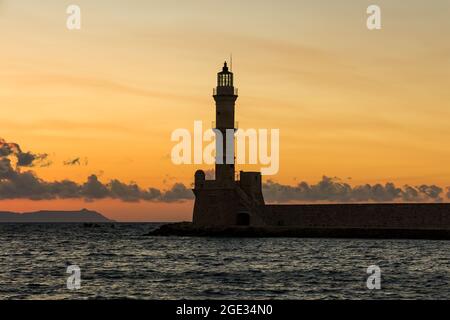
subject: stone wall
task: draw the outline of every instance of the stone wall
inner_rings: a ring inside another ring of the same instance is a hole
[[[236,222],[236,214],[239,209],[239,199],[233,189],[196,189],[194,192],[196,197],[194,206],[193,221],[194,224],[200,226],[234,225]]]
[[[266,205],[264,208],[263,218],[267,225],[276,226],[283,226],[307,228],[379,228],[402,229],[446,229],[450,230],[450,204],[331,204],[329,205]]]

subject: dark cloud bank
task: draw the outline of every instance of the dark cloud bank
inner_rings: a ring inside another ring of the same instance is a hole
[[[89,176],[86,182],[80,184],[70,180],[66,180],[50,182],[42,180],[31,171],[21,171],[22,167],[46,166],[51,164],[46,154],[37,154],[22,151],[19,145],[7,142],[0,138],[0,200],[9,199],[24,199],[39,200],[62,199],[84,199],[89,201],[110,198],[130,202],[144,201],[167,202],[174,202],[194,199],[191,190],[181,183],[175,183],[171,189],[163,190],[152,188],[144,189],[133,183],[124,183],[116,179],[110,181],[106,183],[101,182],[96,175]],[[393,183],[369,185],[352,186],[337,179],[324,176],[321,181],[316,184],[310,184],[302,182],[295,186],[283,185],[269,180],[263,184],[263,191],[266,201],[270,203],[307,202],[443,202],[445,197],[450,198],[450,188],[445,195],[443,189],[434,185],[409,186],[397,187]],[[76,158],[64,164],[69,165],[76,165],[80,163],[80,159]]]
[[[144,189],[133,183],[124,183],[116,179],[111,180],[107,183],[102,183],[96,175],[89,176],[86,182],[81,184],[68,180],[49,182],[43,180],[36,176],[34,172],[30,171],[22,171],[22,167],[46,166],[50,163],[47,158],[47,154],[35,154],[28,152],[23,152],[18,144],[12,143],[8,143],[4,140],[0,138],[0,200],[11,199],[24,199],[39,200],[62,199],[77,199],[94,200],[110,198],[130,202],[147,201],[173,202],[193,199],[193,193],[184,185],[180,183],[174,184],[172,188],[168,190],[161,190],[154,188]],[[74,165],[80,162],[78,158],[66,164],[67,165]]]
[[[10,160],[3,157],[0,161],[0,200],[9,199],[25,199],[38,200],[61,199],[72,199],[81,198],[87,200],[94,200],[110,198],[130,202],[134,202],[142,200],[147,201],[173,202],[192,199],[193,197],[192,191],[187,188],[182,184],[178,183],[174,185],[171,189],[164,191],[155,188],[143,189],[133,183],[127,184],[115,179],[107,183],[102,183],[96,175],[90,175],[85,183],[79,184],[70,180],[66,180],[50,182],[45,181],[39,178],[31,171],[21,172],[12,168]]]
[[[353,187],[346,183],[342,183],[336,178],[332,178],[324,176],[320,182],[311,185],[305,182],[301,182],[296,186],[292,186],[282,185],[272,181],[269,181],[263,185],[263,191],[266,201],[276,203],[298,201],[302,201],[317,202],[321,201],[326,202],[442,202],[444,197],[442,188],[434,185],[408,186],[398,187],[392,183],[369,185],[369,184]],[[450,199],[450,191],[446,196]]]

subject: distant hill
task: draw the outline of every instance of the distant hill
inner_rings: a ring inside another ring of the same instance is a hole
[[[83,209],[79,211],[41,211],[25,213],[3,212],[0,211],[0,222],[29,223],[76,223],[93,222],[97,223],[106,222],[115,222],[107,218],[97,212],[88,210],[87,209]]]

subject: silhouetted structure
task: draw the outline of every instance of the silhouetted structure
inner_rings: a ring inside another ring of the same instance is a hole
[[[197,227],[221,227],[244,226],[269,227],[284,227],[328,229],[351,229],[368,230],[372,229],[413,230],[450,230],[450,204],[341,204],[319,205],[265,205],[262,190],[261,174],[257,172],[240,172],[240,179],[235,179],[235,164],[226,164],[226,138],[222,146],[217,145],[218,149],[222,148],[222,159],[218,158],[215,165],[216,176],[215,180],[206,180],[204,172],[200,170],[195,173],[195,202],[193,216],[193,224]],[[225,138],[227,129],[235,130],[235,103],[238,97],[237,91],[234,86],[233,74],[225,64],[222,71],[218,73],[217,86],[214,90],[214,99],[216,103],[216,128]],[[227,143],[233,143],[228,156],[234,159],[234,138]],[[352,234],[347,232],[345,236]]]
[[[222,156],[216,157],[215,174],[215,180],[205,180],[205,173],[201,170],[196,172],[194,192],[196,197],[193,218],[194,224],[207,226],[216,225],[239,225],[262,224],[261,216],[264,206],[264,201],[262,193],[261,176],[260,172],[240,172],[240,180],[235,181],[235,165],[227,161],[227,155],[234,163],[234,135],[231,141],[227,141],[226,134],[227,130],[235,130],[235,103],[238,97],[237,90],[234,86],[233,74],[225,63],[223,69],[217,76],[217,86],[214,90],[214,99],[216,103],[216,128],[222,135],[223,143],[216,146],[217,154]],[[228,144],[232,144],[230,148],[226,148]]]

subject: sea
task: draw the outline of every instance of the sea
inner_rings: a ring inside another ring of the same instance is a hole
[[[260,239],[246,238],[153,237],[146,234],[160,225],[150,223],[114,224],[0,224],[0,299],[218,299],[222,300],[263,299],[371,299],[450,299],[450,241],[397,240],[314,239],[268,238]]]

